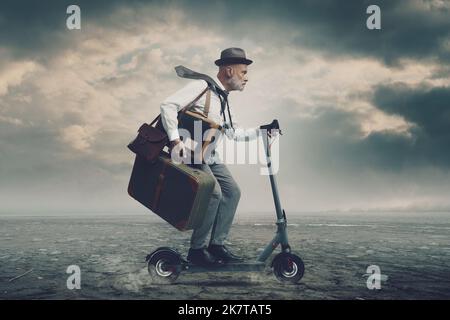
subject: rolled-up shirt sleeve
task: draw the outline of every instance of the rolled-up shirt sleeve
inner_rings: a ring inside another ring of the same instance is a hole
[[[207,84],[204,80],[195,80],[190,82],[186,86],[176,92],[163,101],[160,107],[161,115],[161,121],[170,141],[177,139],[179,139],[178,124],[178,112],[187,105],[200,95],[202,91],[206,88]]]

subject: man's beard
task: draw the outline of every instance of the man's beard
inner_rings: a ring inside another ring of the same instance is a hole
[[[242,91],[244,88],[243,82],[241,81],[236,77],[232,77],[231,79],[230,77],[228,84],[232,91],[233,90],[238,90]]]

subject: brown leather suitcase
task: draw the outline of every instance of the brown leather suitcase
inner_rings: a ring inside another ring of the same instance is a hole
[[[150,163],[140,156],[136,156],[128,188],[129,195],[148,208],[177,229],[181,231],[193,229],[201,224],[206,214],[207,209],[215,183],[214,177],[209,174],[190,166],[183,164],[176,164],[171,161],[169,155],[163,152],[156,162]]]

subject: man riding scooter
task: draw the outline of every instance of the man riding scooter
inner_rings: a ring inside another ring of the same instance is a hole
[[[205,114],[210,119],[221,126],[226,137],[235,140],[248,140],[255,139],[259,133],[259,128],[245,129],[239,128],[230,110],[227,98],[229,92],[238,90],[243,91],[248,80],[248,66],[253,62],[247,58],[244,50],[237,48],[229,48],[222,51],[219,59],[214,62],[219,68],[216,81],[206,76],[214,82],[213,87],[208,80],[192,76],[190,83],[166,99],[161,105],[161,120],[169,138],[172,153],[186,158],[186,149],[179,132],[178,113],[183,107],[200,96],[193,107],[195,111]],[[219,157],[218,153],[213,151],[209,157],[203,163],[198,166],[199,169],[213,176],[216,182],[207,210],[206,217],[199,227],[195,228],[191,236],[190,247],[187,259],[194,264],[209,267],[216,267],[228,262],[235,262],[243,260],[231,252],[224,245],[232,224],[241,194],[239,187],[226,166]],[[211,90],[205,90],[207,84]],[[207,239],[210,233],[209,244]]]

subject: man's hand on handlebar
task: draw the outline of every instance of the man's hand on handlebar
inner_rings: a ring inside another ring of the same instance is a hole
[[[281,135],[281,131],[278,129],[273,129],[269,131],[267,131],[268,136],[272,138],[272,137],[275,138],[280,135]]]

